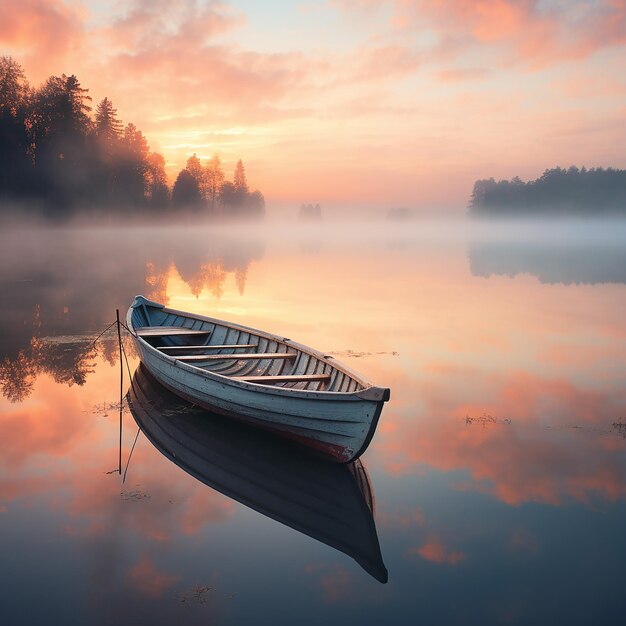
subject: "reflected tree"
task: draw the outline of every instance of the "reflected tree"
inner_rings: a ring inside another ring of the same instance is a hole
[[[21,351],[15,359],[5,358],[0,364],[0,387],[3,396],[11,402],[20,402],[24,400],[29,396],[33,389],[37,373],[33,360],[27,357],[23,351]]]
[[[31,343],[31,357],[36,373],[49,373],[56,383],[72,386],[75,384],[81,386],[85,384],[88,375],[94,372],[95,364],[93,360],[97,353],[96,348],[91,344],[80,343],[72,344],[47,342],[34,337]]]

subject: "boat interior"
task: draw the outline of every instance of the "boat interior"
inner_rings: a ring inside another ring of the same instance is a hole
[[[132,320],[135,333],[149,344],[164,354],[195,367],[244,382],[313,391],[354,392],[365,388],[355,378],[329,362],[332,357],[319,358],[297,348],[286,338],[280,339],[249,330],[178,314],[169,310],[142,305],[133,309]]]

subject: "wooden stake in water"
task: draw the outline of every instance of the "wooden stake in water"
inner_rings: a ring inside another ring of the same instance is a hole
[[[116,309],[116,316],[120,364],[120,390],[119,413],[119,446],[118,469],[119,474],[121,475],[121,466],[122,462],[121,458],[122,454],[122,412],[123,390],[123,358],[121,334],[121,326],[120,322],[119,309]]]

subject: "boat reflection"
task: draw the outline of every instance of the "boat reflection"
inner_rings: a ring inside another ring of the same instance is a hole
[[[159,451],[189,474],[210,487],[262,514],[349,555],[366,571],[380,582],[387,583],[388,576],[381,554],[374,519],[374,494],[366,471],[360,460],[344,465],[329,463],[304,455],[301,450],[269,434],[226,419],[185,402],[161,386],[142,365],[134,375],[128,397],[131,411],[141,430]]]

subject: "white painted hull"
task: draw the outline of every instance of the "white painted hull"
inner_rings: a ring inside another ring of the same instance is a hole
[[[350,462],[362,454],[372,438],[384,403],[389,397],[388,390],[374,387],[333,360],[330,366],[321,360],[331,358],[282,338],[210,318],[182,313],[161,307],[161,311],[169,315],[182,316],[197,323],[214,324],[213,329],[227,327],[231,332],[245,333],[246,340],[251,341],[250,337],[276,342],[298,351],[295,361],[300,362],[302,355],[317,359],[332,376],[339,379],[339,374],[352,377],[357,381],[355,390],[346,392],[251,383],[211,371],[182,361],[169,354],[164,353],[141,336],[134,336],[141,361],[158,381],[177,395],[207,409],[216,411],[295,440],[337,461]],[[133,309],[148,302],[138,296],[128,315],[129,328],[134,331]],[[234,367],[244,368],[246,362],[231,358]],[[348,387],[353,384],[346,379],[341,384]],[[308,382],[300,385],[312,387]],[[212,344],[207,343],[207,351]]]

